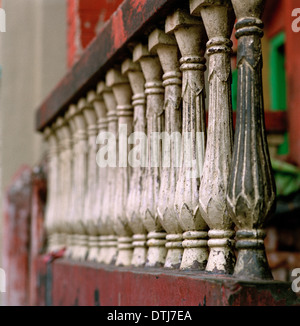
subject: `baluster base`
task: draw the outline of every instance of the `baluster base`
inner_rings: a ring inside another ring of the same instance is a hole
[[[132,244],[134,249],[133,252],[131,264],[136,267],[142,267],[145,265],[147,256],[147,235],[141,234],[136,234],[134,235],[133,236],[133,242]]]
[[[106,237],[106,243],[103,243],[103,249],[101,255],[102,253],[103,261],[101,261],[105,264],[115,264],[117,257],[118,252],[117,243],[117,237],[113,235]]]
[[[88,255],[89,247],[88,240],[89,242],[89,237],[86,235],[78,235],[77,238],[78,239],[77,246],[77,254],[76,256],[77,260],[82,261],[86,260]]]
[[[166,236],[167,244],[166,242],[167,253],[166,260],[164,266],[166,268],[177,269],[180,267],[182,259],[183,253],[183,247],[182,242],[183,238],[182,234],[169,234]]]
[[[97,261],[98,253],[99,249],[98,244],[98,237],[96,236],[89,236],[88,243],[89,248],[88,253],[87,260],[90,261]]]
[[[73,239],[73,235],[71,234],[67,234],[66,239],[66,250],[64,254],[64,257],[67,258],[71,258],[72,256],[72,251]]]
[[[116,262],[116,266],[129,266],[131,265],[133,250],[132,241],[132,237],[119,237],[118,240],[118,253]]]
[[[207,236],[208,233],[205,231],[190,231],[183,233],[184,240],[182,244],[184,249],[182,260],[180,267],[181,270],[204,270],[206,266],[208,257]]]
[[[206,267],[206,271],[216,274],[233,274],[236,259],[234,251],[234,241],[232,238],[236,232],[227,230],[211,230],[207,233],[210,238],[208,241],[208,245],[210,249],[207,265]]]
[[[107,253],[110,246],[108,243],[110,240],[109,241],[109,236],[99,236],[98,239],[98,243],[99,249],[97,258],[97,262],[100,263],[104,263],[107,256]]]
[[[166,233],[164,232],[149,232],[147,238],[149,239],[147,242],[148,250],[146,263],[145,267],[163,267],[165,262],[167,251],[166,246],[165,248],[166,240]]]
[[[268,280],[272,280],[273,278],[271,271],[269,267],[265,251],[264,243],[265,233],[263,230],[239,230],[236,234],[237,241],[236,244],[236,248],[238,251],[237,261],[234,270],[234,276],[240,279],[251,280],[259,280],[263,279]]]
[[[78,235],[76,234],[72,234],[71,242],[70,253],[70,258],[74,260],[77,260],[78,258],[77,259],[79,247],[78,246]]]
[[[97,245],[98,249],[97,256],[95,261],[99,263],[103,263],[104,262],[103,253],[103,247],[105,243],[105,236],[98,236],[97,239]]]

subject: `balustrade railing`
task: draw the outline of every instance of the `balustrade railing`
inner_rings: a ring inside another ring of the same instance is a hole
[[[177,5],[157,13],[159,23],[145,22],[145,35],[133,34],[123,48],[122,56],[113,56],[99,70],[97,77],[91,76],[90,88],[79,89],[66,108],[44,122],[40,127],[48,144],[49,187],[46,214],[46,225],[49,252],[65,248],[65,256],[75,260],[86,260],[119,266],[156,267],[205,271],[209,273],[228,274],[247,279],[272,279],[264,249],[264,222],[274,209],[275,189],[265,132],[262,84],[262,56],[260,39],[263,34],[263,24],[261,20],[264,4],[263,0],[244,1],[238,0],[191,0],[185,4],[169,1]],[[234,24],[238,41],[237,61],[238,71],[238,102],[235,133],[233,127],[231,89],[231,40]],[[206,126],[206,112],[209,120]]]

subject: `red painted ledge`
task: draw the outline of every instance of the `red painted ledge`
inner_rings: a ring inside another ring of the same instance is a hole
[[[59,258],[47,266],[40,257],[39,262],[40,271],[39,278],[39,304],[47,304],[55,306],[70,306],[74,305],[85,306],[92,306],[96,305],[105,306],[202,306],[273,306],[300,305],[300,300],[291,289],[291,283],[272,281],[247,282],[228,277],[214,276],[197,272],[188,272],[159,269],[130,268],[109,266],[86,262],[81,263]]]
[[[182,4],[182,0],[124,0],[123,2],[106,23],[101,31],[94,40],[85,50],[82,56],[44,101],[37,110],[36,117],[36,129],[40,131],[53,121],[59,114],[64,112],[71,103],[75,103],[92,88],[96,88],[97,82],[104,78],[104,74],[107,66],[113,62],[121,64],[124,59],[124,55],[129,55],[127,44],[136,40],[142,41],[144,32],[152,26],[157,27],[161,19],[175,8]]]

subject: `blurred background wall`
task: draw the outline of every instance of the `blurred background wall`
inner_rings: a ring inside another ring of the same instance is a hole
[[[5,190],[11,182],[16,172],[24,165],[32,166],[41,159],[42,145],[42,138],[35,130],[35,112],[37,107],[67,71],[67,36],[66,1],[60,0],[1,0],[0,7],[6,11],[6,33],[0,33],[0,64],[1,68],[0,91],[0,173],[1,177],[0,192],[0,211],[3,212],[3,198],[5,194]],[[3,266],[2,251],[3,229],[3,214],[0,214],[0,267]],[[2,298],[6,295],[0,294]]]

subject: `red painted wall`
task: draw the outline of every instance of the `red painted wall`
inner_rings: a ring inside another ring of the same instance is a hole
[[[3,228],[6,232],[3,232],[3,265],[6,275],[6,284],[5,305],[21,306],[28,305],[29,273],[29,255],[30,233],[31,198],[32,191],[31,176],[31,168],[24,165],[16,174],[11,185],[8,187],[4,204],[4,223]]]
[[[83,49],[87,47],[107,20],[109,19],[112,14],[123,1],[124,0],[103,0],[99,1],[91,0],[68,0],[67,4],[68,34],[67,38],[68,40],[68,67],[71,67],[75,63],[82,53]]]
[[[292,17],[292,11],[296,8],[300,8],[300,4],[299,0],[285,0],[285,15],[286,37],[286,66],[288,86],[288,125],[290,137],[290,161],[300,166],[300,91],[300,33],[296,33],[292,31],[292,23],[295,17]]]
[[[44,215],[45,208],[46,204],[47,192],[46,167],[46,162],[44,161],[41,165],[36,167],[33,172],[32,183],[32,191],[31,212],[30,231],[29,266],[29,292],[28,296],[29,300],[29,305],[34,306],[38,304],[38,299],[37,295],[39,286],[37,282],[39,270],[37,263],[37,259],[41,254],[45,246],[45,240]]]

